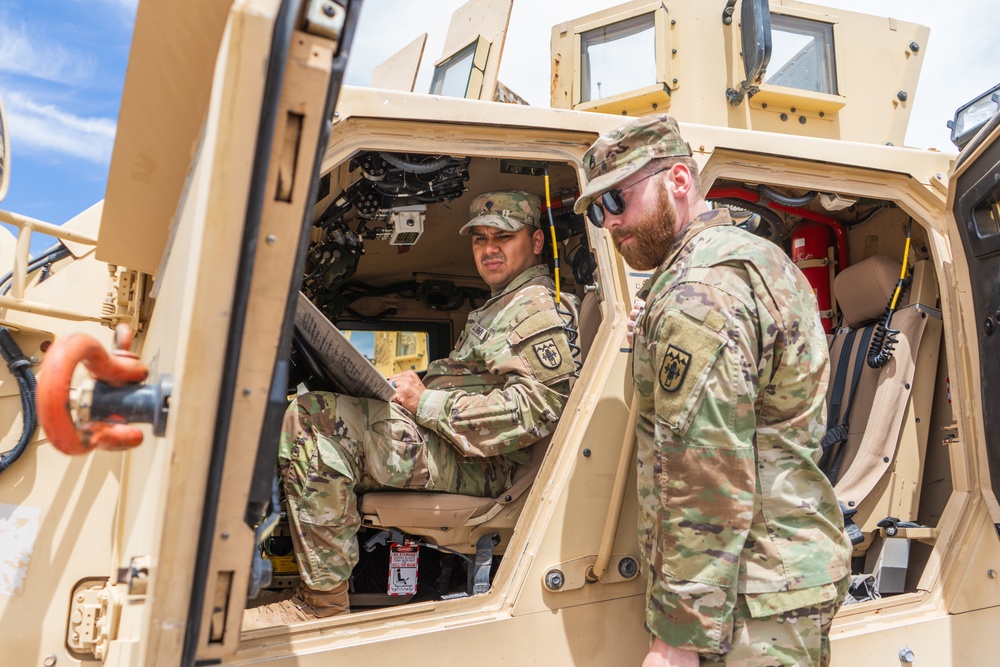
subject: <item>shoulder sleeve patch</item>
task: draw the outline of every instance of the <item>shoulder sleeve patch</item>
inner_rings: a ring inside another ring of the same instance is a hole
[[[575,371],[575,365],[561,318],[553,311],[541,310],[520,322],[508,336],[508,342],[534,378],[544,383],[569,376]]]
[[[697,323],[682,313],[672,310],[667,312],[656,336],[657,344],[654,362],[658,370],[654,388],[654,397],[656,413],[673,431],[681,435],[686,431],[699,403],[709,376],[726,343],[725,336],[705,324]]]

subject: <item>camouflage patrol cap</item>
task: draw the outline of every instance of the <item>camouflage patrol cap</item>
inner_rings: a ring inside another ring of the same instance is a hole
[[[472,228],[476,226],[485,226],[513,232],[522,229],[526,224],[540,229],[540,200],[538,196],[523,191],[506,190],[483,193],[476,197],[470,206],[470,215],[472,219],[460,229],[460,234],[466,235],[471,233]]]
[[[640,170],[653,159],[692,155],[691,149],[681,136],[677,122],[673,117],[665,114],[655,114],[632,119],[623,125],[601,136],[584,155],[583,165],[587,172],[587,183],[573,210],[578,213],[583,213],[592,200],[602,193],[612,188]]]

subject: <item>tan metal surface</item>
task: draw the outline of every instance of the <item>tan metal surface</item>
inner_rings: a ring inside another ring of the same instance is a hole
[[[412,42],[405,46],[374,69],[370,84],[371,88],[379,88],[413,93],[417,75],[422,59],[427,38],[427,33],[423,33]]]
[[[208,108],[216,62],[230,11],[232,0],[173,0],[169,2],[141,2],[137,14],[108,181],[98,259],[152,274],[156,274],[199,140]],[[267,52],[257,53],[258,66],[263,67]]]

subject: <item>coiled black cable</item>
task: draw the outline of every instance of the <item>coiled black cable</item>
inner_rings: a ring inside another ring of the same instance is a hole
[[[875,369],[885,366],[891,359],[894,353],[900,331],[890,327],[892,317],[896,309],[899,297],[909,286],[910,280],[907,276],[908,253],[910,248],[912,219],[907,223],[906,234],[906,241],[900,277],[895,288],[893,295],[885,310],[884,314],[876,326],[868,352],[867,359],[868,366]]]
[[[18,384],[22,403],[23,427],[22,435],[15,446],[0,458],[0,473],[9,468],[23,453],[34,436],[38,426],[37,413],[35,405],[36,389],[36,381],[31,367],[32,363],[26,358],[6,327],[0,327],[0,353]]]

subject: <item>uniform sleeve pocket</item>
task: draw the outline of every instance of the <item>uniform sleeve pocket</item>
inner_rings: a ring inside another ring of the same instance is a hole
[[[683,436],[696,412],[712,369],[727,341],[725,336],[679,312],[669,311],[665,316],[656,339],[656,349],[654,361],[657,372],[654,389],[657,417],[677,434]]]

